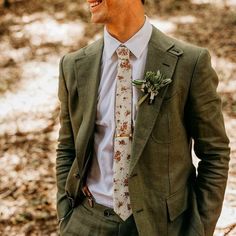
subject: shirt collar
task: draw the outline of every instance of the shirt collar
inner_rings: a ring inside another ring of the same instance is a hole
[[[144,24],[140,30],[133,36],[127,41],[124,43],[122,43],[109,34],[105,26],[104,29],[104,47],[105,59],[111,59],[116,50],[121,44],[126,46],[136,58],[140,57],[147,46],[151,36],[152,32],[152,26],[149,21],[147,16]]]

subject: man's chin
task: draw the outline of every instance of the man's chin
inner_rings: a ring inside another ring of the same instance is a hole
[[[101,24],[105,24],[105,20],[104,17],[98,16],[94,14],[93,13],[91,17],[91,21],[92,23]]]

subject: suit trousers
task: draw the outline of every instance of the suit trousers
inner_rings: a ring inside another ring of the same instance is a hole
[[[115,213],[113,209],[102,205],[95,202],[92,208],[89,204],[86,197],[83,202],[78,206],[74,208],[70,215],[61,223],[60,228],[60,235],[63,236],[138,236],[138,231],[134,219],[132,214],[128,219],[124,221]]]

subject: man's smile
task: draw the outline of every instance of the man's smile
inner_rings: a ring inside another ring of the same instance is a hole
[[[96,10],[100,5],[103,1],[104,0],[96,0],[94,1],[88,1],[88,2],[90,6],[90,11],[92,12],[96,11]]]

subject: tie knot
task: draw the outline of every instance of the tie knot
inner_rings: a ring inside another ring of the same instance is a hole
[[[130,51],[126,46],[122,45],[118,47],[116,51],[118,58],[118,59],[123,60],[129,60]]]

